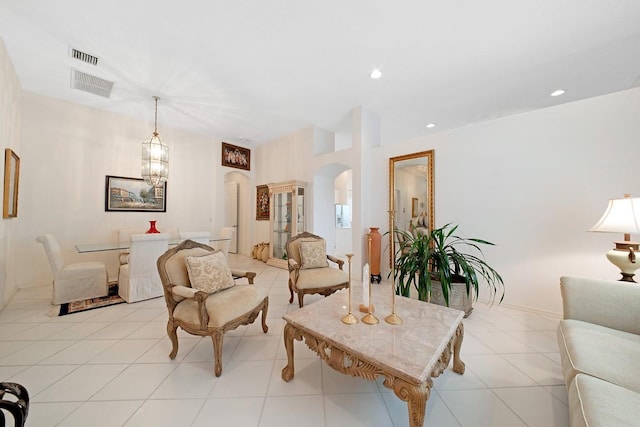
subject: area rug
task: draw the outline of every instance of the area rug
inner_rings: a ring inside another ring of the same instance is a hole
[[[110,283],[108,295],[104,297],[93,298],[85,300],[61,304],[58,316],[61,316],[75,313],[94,309],[123,303],[126,301],[118,295],[118,288],[117,283]]]

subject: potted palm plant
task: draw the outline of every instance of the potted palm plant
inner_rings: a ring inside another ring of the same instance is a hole
[[[428,233],[414,235],[404,231],[396,230],[399,240],[403,240],[396,252],[394,277],[397,283],[396,293],[405,296],[411,296],[413,285],[420,300],[453,307],[465,311],[465,317],[469,315],[472,309],[472,301],[477,300],[479,292],[479,284],[482,280],[488,285],[491,303],[495,302],[497,296],[500,295],[498,303],[504,299],[504,282],[498,272],[486,263],[480,245],[493,245],[493,243],[478,238],[464,238],[456,235],[457,225],[447,224],[444,226],[433,230]]]

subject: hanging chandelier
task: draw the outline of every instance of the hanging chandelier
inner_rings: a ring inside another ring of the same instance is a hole
[[[142,146],[142,177],[146,183],[155,187],[167,181],[168,175],[169,157],[168,146],[160,140],[157,130],[157,106],[159,97],[154,96],[155,102],[155,112],[154,133],[150,139],[143,141]]]

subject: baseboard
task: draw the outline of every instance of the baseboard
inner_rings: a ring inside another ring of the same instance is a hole
[[[499,307],[503,307],[516,310],[530,313],[550,318],[556,320],[561,320],[563,317],[561,313],[540,309],[515,304],[511,304],[503,302],[499,304],[494,302],[493,306]],[[486,304],[491,305],[489,300],[487,299],[478,298],[478,301]]]

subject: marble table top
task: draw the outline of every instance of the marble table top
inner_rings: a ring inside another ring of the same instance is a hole
[[[403,324],[397,326],[389,324],[383,319],[391,313],[392,292],[390,283],[373,284],[371,300],[375,308],[374,315],[381,321],[375,325],[364,324],[361,319],[366,314],[359,311],[358,306],[362,301],[362,286],[353,280],[352,299],[352,312],[359,320],[358,324],[348,325],[341,321],[342,317],[348,313],[348,289],[341,290],[325,298],[284,315],[283,319],[295,327],[318,337],[396,376],[414,383],[423,383],[429,378],[434,367],[453,336],[464,315],[462,311],[395,295],[395,313],[403,320]]]

